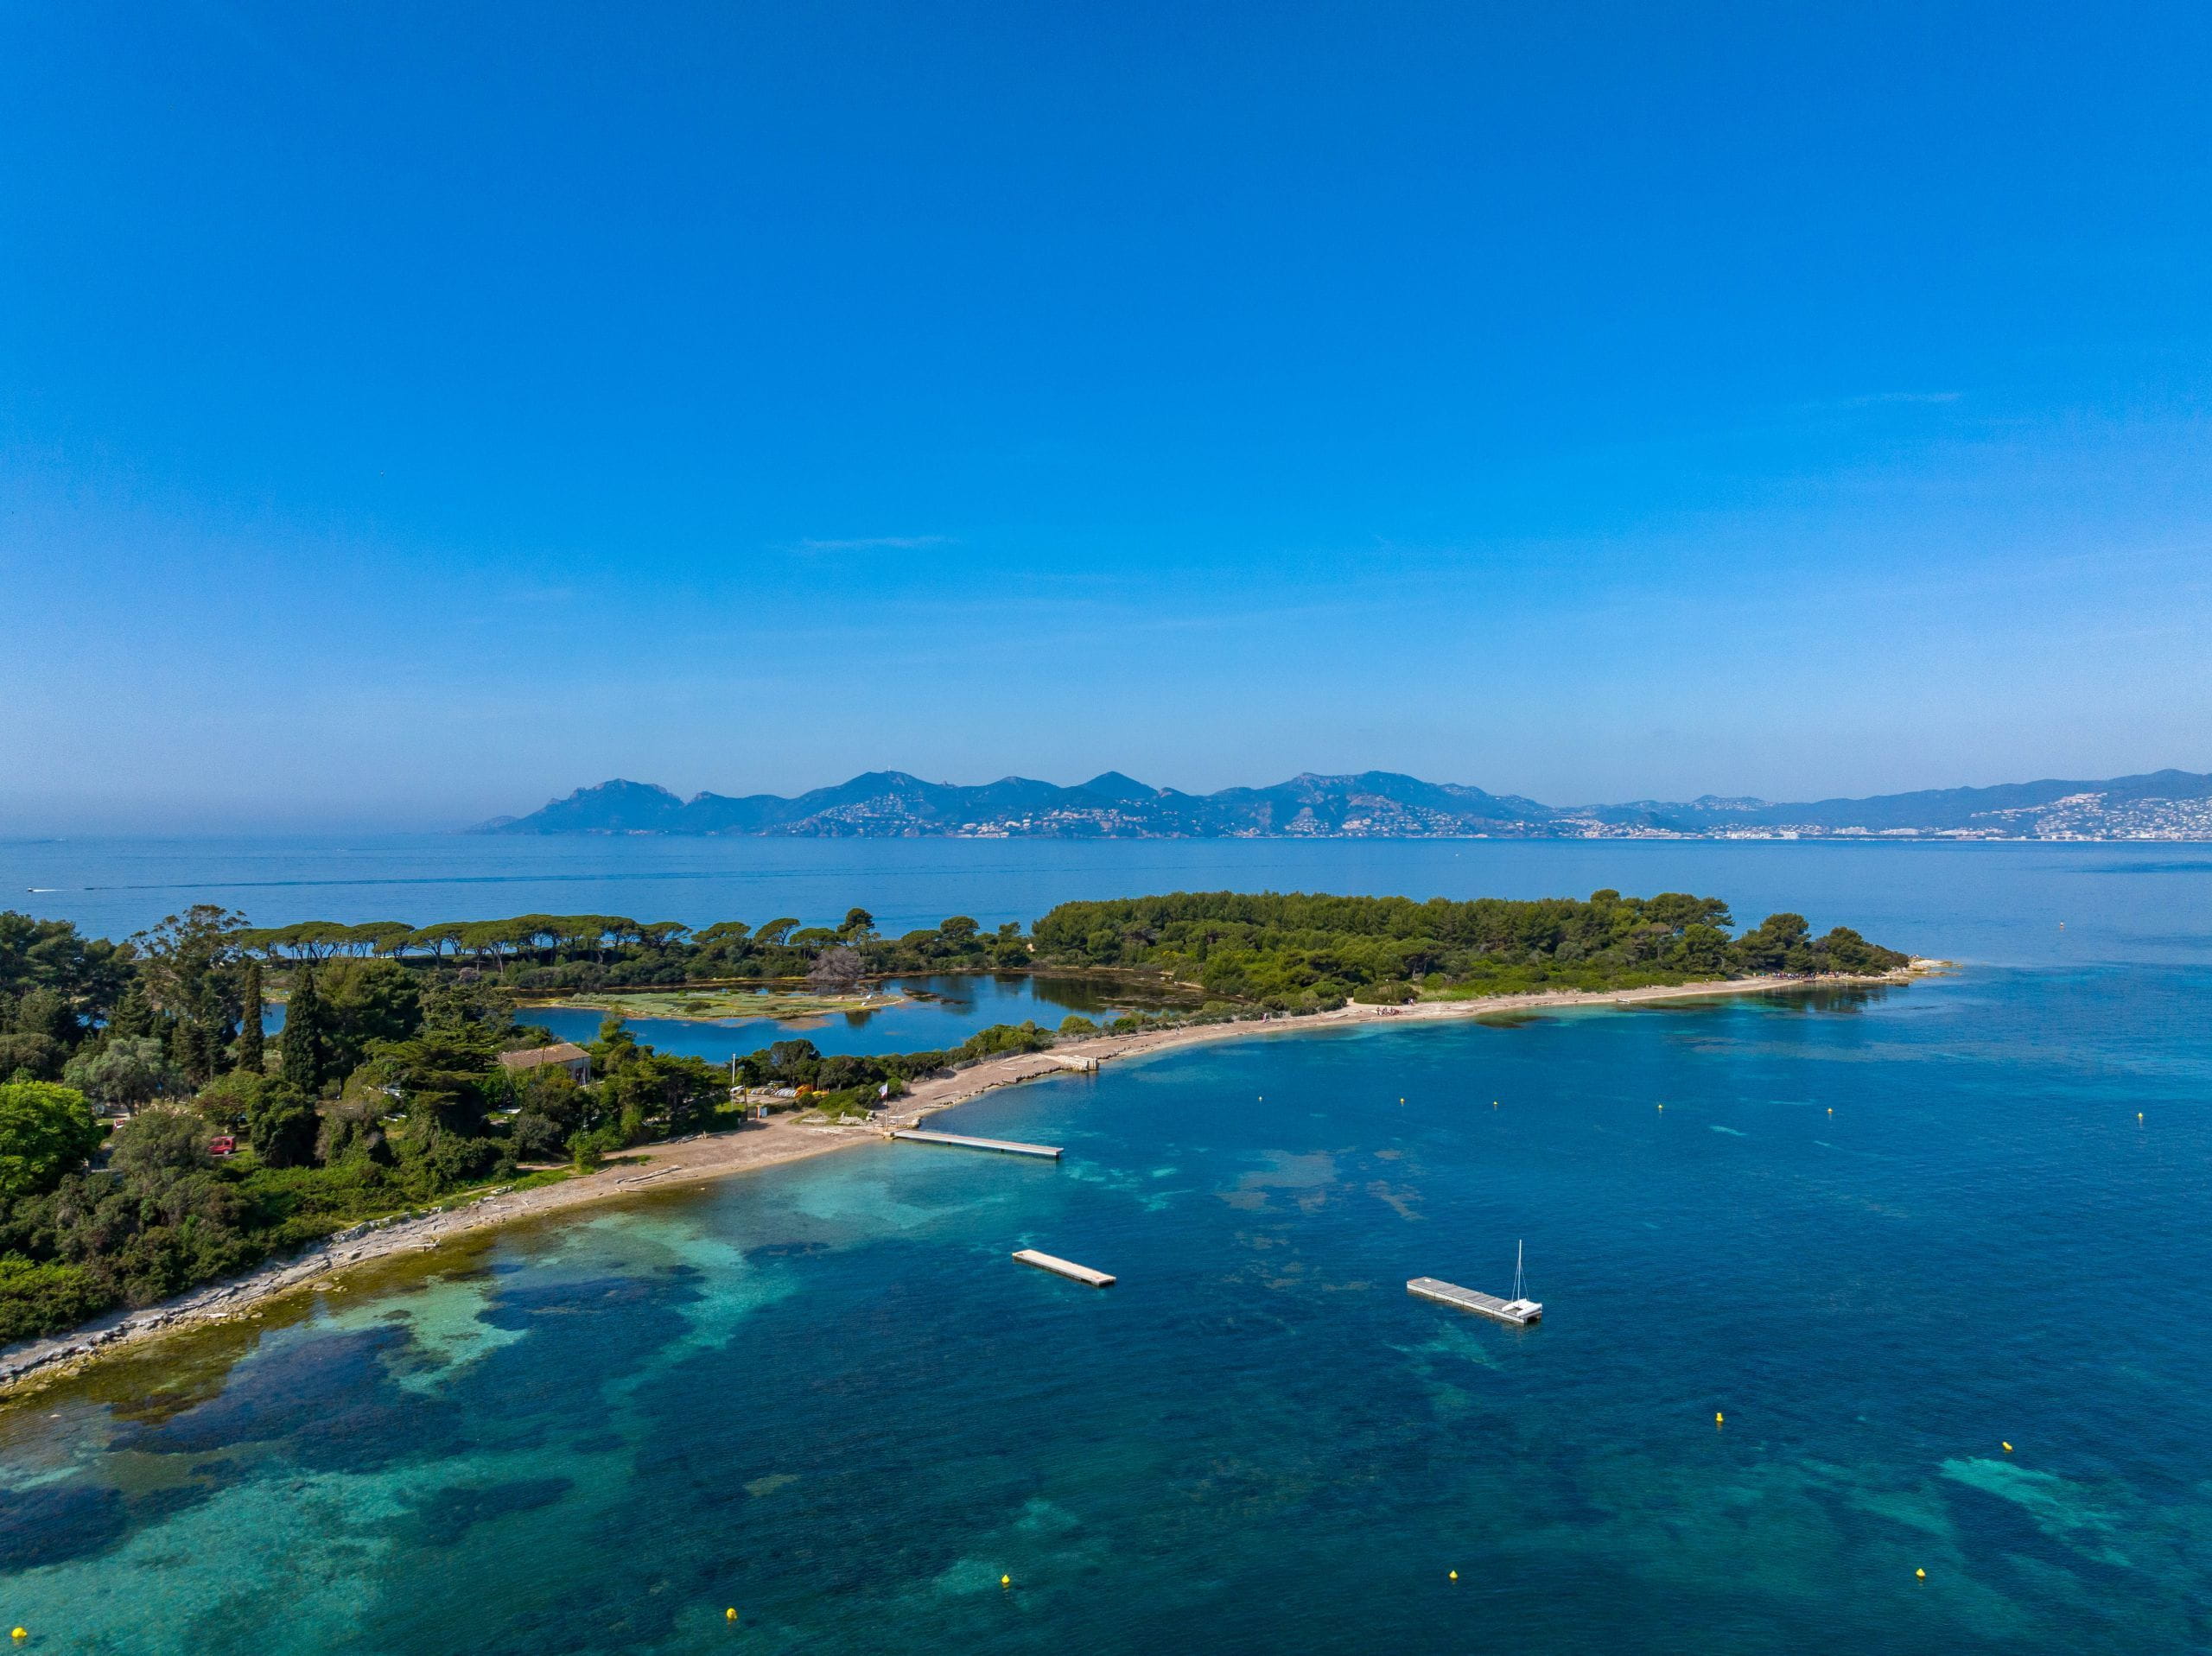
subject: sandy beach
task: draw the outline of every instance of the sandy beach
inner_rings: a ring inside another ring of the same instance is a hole
[[[1563,992],[1424,1002],[1391,1007],[1352,1004],[1331,1012],[1085,1038],[1043,1053],[1008,1056],[924,1081],[866,1124],[823,1125],[789,1114],[745,1128],[640,1146],[601,1171],[529,1190],[497,1190],[457,1198],[447,1206],[356,1227],[303,1253],[146,1309],[109,1313],[69,1333],[19,1345],[0,1355],[0,1398],[37,1388],[116,1351],[191,1328],[246,1317],[274,1297],[327,1287],[337,1273],[398,1255],[431,1250],[454,1238],[494,1227],[808,1158],[869,1141],[997,1088],[1208,1042],[1299,1036],[1319,1031],[1380,1024],[1413,1025],[1572,1007],[1620,1006],[1656,1001],[1909,982],[1945,964],[1921,959],[1903,971],[1878,977],[1805,979],[1770,977],[1606,992]]]

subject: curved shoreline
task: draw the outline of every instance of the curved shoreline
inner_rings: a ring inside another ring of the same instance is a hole
[[[1388,1023],[1411,1025],[1573,1007],[1624,1006],[1656,1001],[1908,983],[1942,968],[1946,962],[1917,959],[1906,969],[1878,976],[1762,977],[1611,991],[1560,991],[1385,1006],[1351,1004],[1334,1012],[1083,1038],[1046,1051],[988,1059],[963,1070],[924,1080],[869,1123],[844,1126],[808,1124],[789,1114],[755,1126],[639,1146],[615,1165],[537,1190],[476,1194],[447,1207],[357,1226],[304,1253],[142,1310],[111,1312],[63,1335],[23,1343],[0,1354],[0,1404],[74,1374],[103,1356],[185,1330],[238,1319],[270,1299],[326,1285],[340,1272],[405,1253],[429,1251],[455,1237],[663,1188],[781,1165],[869,1141],[1001,1088],[1198,1044]]]

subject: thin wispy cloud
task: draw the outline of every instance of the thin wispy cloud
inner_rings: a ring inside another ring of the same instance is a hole
[[[808,552],[834,552],[883,549],[922,549],[951,543],[952,537],[941,535],[889,536],[830,539],[808,538],[797,542],[795,549]]]
[[[1843,399],[1832,406],[1848,408],[1906,405],[1940,405],[1961,402],[1964,394],[1959,391],[1914,391],[1901,390],[1864,394]]]

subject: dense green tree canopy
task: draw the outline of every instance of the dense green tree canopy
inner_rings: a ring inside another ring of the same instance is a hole
[[[0,1199],[10,1200],[51,1191],[64,1175],[80,1168],[99,1146],[105,1133],[92,1114],[82,1094],[70,1088],[41,1082],[0,1082]]]
[[[151,1037],[116,1034],[72,1060],[63,1073],[67,1082],[102,1104],[118,1109],[137,1109],[157,1097],[179,1095],[188,1089],[184,1073],[168,1061],[159,1041]]]
[[[1447,988],[1504,990],[1545,986],[1592,987],[1765,972],[1888,971],[1908,960],[1843,930],[1813,940],[1801,916],[1777,915],[1736,942],[1722,930],[1732,922],[1726,902],[1679,892],[1636,898],[1607,888],[1582,901],[1569,899],[1451,901],[1275,893],[1204,892],[1059,905],[1038,922],[1032,934],[1040,962],[1154,968],[1221,999],[1300,1009],[1357,996],[1366,999],[1397,998],[1415,984]]]
[[[321,968],[317,974],[329,1031],[329,1064],[334,1074],[350,1074],[361,1063],[374,1043],[404,1041],[423,1025],[423,982],[419,975],[392,961],[379,959],[340,959]]]

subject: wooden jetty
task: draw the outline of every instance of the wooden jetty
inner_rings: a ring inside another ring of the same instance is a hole
[[[913,1129],[898,1129],[889,1135],[894,1139],[993,1152],[1057,1160],[1064,1153],[1061,1147],[967,1136]]]
[[[1509,1300],[1425,1276],[1408,1280],[1408,1291],[1416,1296],[1482,1315],[1516,1326],[1527,1326],[1541,1320],[1542,1304],[1522,1298]]]
[[[1013,1259],[1094,1287],[1103,1288],[1115,1285],[1116,1279],[1114,1276],[1033,1249],[1023,1249],[1012,1253]]]

